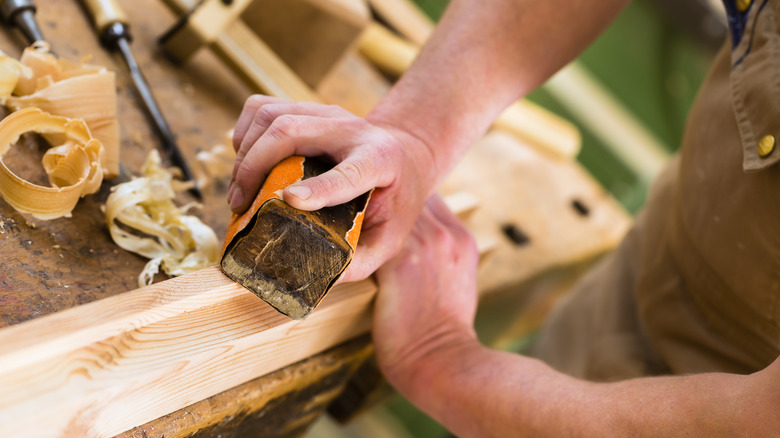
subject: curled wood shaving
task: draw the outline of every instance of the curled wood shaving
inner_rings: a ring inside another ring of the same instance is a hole
[[[185,214],[189,209],[197,204],[189,204],[179,208],[173,202],[176,192],[187,190],[191,184],[175,180],[171,172],[163,168],[157,151],[152,149],[142,169],[143,176],[113,187],[105,208],[106,218],[111,235],[115,243],[124,249],[151,259],[147,264],[139,276],[139,288],[151,284],[154,276],[161,267],[169,276],[176,276],[195,271],[217,263],[219,255],[219,244],[213,230],[196,217]],[[126,231],[131,228],[134,232]]]
[[[33,74],[28,67],[23,66],[20,62],[0,51],[0,103],[5,104],[8,99],[16,87],[22,74],[29,75]]]
[[[52,219],[69,215],[80,197],[93,193],[98,190],[103,177],[103,171],[99,163],[103,152],[103,145],[91,135],[84,121],[51,115],[35,108],[28,108],[12,113],[0,122],[0,193],[7,202],[18,211],[31,214],[38,219]],[[64,140],[63,144],[53,147],[46,152],[43,159],[43,165],[52,187],[39,186],[23,179],[16,175],[2,162],[2,158],[22,134],[32,131],[44,134],[56,134]]]
[[[0,99],[14,110],[30,107],[35,107],[55,115],[84,120],[93,136],[101,141],[105,150],[100,161],[106,178],[112,178],[118,175],[119,167],[119,130],[116,115],[116,90],[114,73],[101,66],[55,58],[49,51],[48,46],[39,43],[25,49],[18,63],[14,64],[12,58],[0,59]],[[15,74],[16,80],[12,97],[7,92]],[[54,144],[62,143],[61,139],[46,136],[47,140]]]
[[[198,187],[203,188],[207,187],[215,181],[220,180],[231,175],[236,158],[236,154],[232,147],[221,144],[217,144],[210,149],[201,151],[196,154],[196,161],[200,164],[202,171],[198,180]]]

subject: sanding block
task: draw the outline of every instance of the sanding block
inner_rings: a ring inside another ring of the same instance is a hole
[[[282,191],[289,185],[329,170],[333,166],[319,158],[292,156],[279,163],[269,174],[250,208],[243,215],[234,215],[229,225],[220,265],[225,274],[261,298],[282,313],[294,319],[303,319],[316,307],[342,274],[352,260],[371,192],[366,193],[347,203],[314,211],[304,211],[293,208],[282,199]]]

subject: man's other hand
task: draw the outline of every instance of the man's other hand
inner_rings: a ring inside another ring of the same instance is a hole
[[[476,276],[478,253],[472,236],[438,196],[433,195],[427,202],[400,254],[377,271],[379,292],[375,306],[373,325],[373,337],[379,364],[385,376],[398,388],[408,387],[415,370],[427,357],[444,349],[478,345],[473,328],[473,323],[477,305]]]

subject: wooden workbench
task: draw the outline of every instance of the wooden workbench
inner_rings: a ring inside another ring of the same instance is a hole
[[[4,258],[0,271],[0,326],[10,325],[137,288],[137,276],[147,260],[116,247],[110,237],[100,207],[105,201],[110,183],[105,182],[100,193],[81,199],[70,218],[51,221],[40,221],[24,217],[0,199],[0,245]],[[125,4],[132,25],[133,51],[191,167],[196,168],[195,154],[222,141],[226,132],[231,129],[250,91],[206,51],[200,52],[185,69],[174,66],[156,48],[156,38],[175,22],[175,17],[157,0],[139,0]],[[100,45],[86,14],[75,1],[37,0],[37,16],[43,32],[58,55],[75,60],[86,57],[117,72],[118,104],[121,138],[121,160],[130,173],[137,174],[148,153],[160,144],[149,123],[121,58],[105,51]],[[229,217],[224,184],[215,184],[204,190],[202,217],[220,236],[224,235]],[[28,142],[5,160],[13,170],[24,176],[39,177],[41,150],[37,142]],[[18,31],[4,28],[0,32],[0,50],[17,57],[25,45]],[[182,201],[189,201],[188,195],[182,195]]]
[[[147,260],[118,248],[110,238],[101,207],[108,195],[110,182],[106,182],[99,193],[81,200],[70,218],[42,222],[19,214],[0,198],[0,250],[5,257],[0,267],[0,329],[136,289],[138,275]],[[126,436],[212,436],[228,430],[234,436],[297,436],[342,392],[353,372],[372,353],[367,337],[361,337],[308,359],[256,379],[126,432]],[[497,223],[487,237],[498,241],[480,276],[493,289],[515,287],[553,268],[586,264],[617,243],[629,219],[575,163],[556,160],[531,150],[516,156],[518,165],[539,169],[542,162],[555,174],[563,175],[562,186],[551,183],[555,176],[531,175],[528,180],[536,191],[555,194],[565,201],[560,209],[576,213],[569,203],[583,198],[587,203],[589,223],[578,214],[556,221],[556,209],[541,209],[537,218],[514,214],[518,206],[503,206],[485,198],[494,205],[469,219],[484,232],[501,211],[513,213],[505,218],[530,233],[534,243],[545,241],[545,235],[559,234],[556,245],[520,245],[500,230],[511,223]],[[194,154],[224,140],[225,132],[232,127],[250,90],[207,50],[202,50],[183,67],[174,65],[156,49],[156,39],[177,20],[161,2],[154,0],[129,0],[124,3],[134,32],[133,51],[151,86],[188,162],[198,172]],[[56,54],[75,60],[91,55],[93,61],[117,71],[118,107],[121,135],[121,160],[130,173],[136,173],[150,150],[159,144],[120,58],[102,50],[87,17],[77,2],[37,0],[39,21]],[[326,101],[343,104],[357,113],[365,113],[387,87],[386,81],[353,55],[325,80],[318,91]],[[209,185],[204,191],[204,206],[199,215],[223,237],[230,214],[225,199],[225,180]],[[43,150],[36,138],[30,138],[4,160],[15,171],[28,178],[42,180],[39,165]],[[0,30],[0,49],[16,57],[24,46],[21,35],[14,30]],[[590,230],[585,243],[575,248],[559,236],[576,237],[578,225]],[[510,283],[495,284],[519,260],[529,260]],[[544,196],[520,196],[522,210],[534,209],[534,202],[549,202]],[[468,176],[448,183],[449,190],[457,191],[469,185]],[[500,136],[488,140],[488,149],[494,151],[496,142],[504,146],[513,141]],[[360,77],[360,87],[354,87],[355,81],[346,77]],[[181,202],[190,202],[189,194],[181,194]],[[572,226],[575,231],[561,231],[560,227]]]

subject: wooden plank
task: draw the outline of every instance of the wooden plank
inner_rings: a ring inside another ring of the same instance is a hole
[[[370,326],[370,305],[377,288],[370,280],[336,287],[313,314],[304,321],[295,321],[280,314],[251,293],[225,277],[216,266],[202,271],[0,330],[0,436],[69,436],[90,437],[112,436],[208,397],[311,356],[368,331]]]
[[[527,100],[514,102],[502,112],[494,123],[493,128],[510,133],[531,144],[544,145],[541,149],[548,153],[558,156],[572,158],[576,157],[581,147],[581,137],[579,131],[574,125],[543,108]]]
[[[223,33],[219,36],[213,46],[214,50],[221,58],[231,68],[256,92],[296,101],[307,101],[316,102],[321,101],[306,83],[270,49],[265,43],[255,36],[246,24],[239,20],[235,22]]]
[[[398,77],[409,68],[419,52],[419,46],[407,40],[396,35],[390,30],[384,26],[378,23],[372,23],[363,31],[358,42],[358,46],[360,53],[385,73],[394,77]]]
[[[117,438],[181,438],[195,436],[228,436],[232,438],[253,438],[296,437],[301,436],[318,416],[343,390],[348,380],[373,352],[369,336],[366,335],[315,356],[216,395],[212,398],[195,403],[175,412],[120,434]]]
[[[347,54],[320,83],[316,90],[318,94],[326,103],[339,105],[357,115],[364,117],[369,113],[389,90],[391,85],[387,79],[370,63],[353,48]]]

